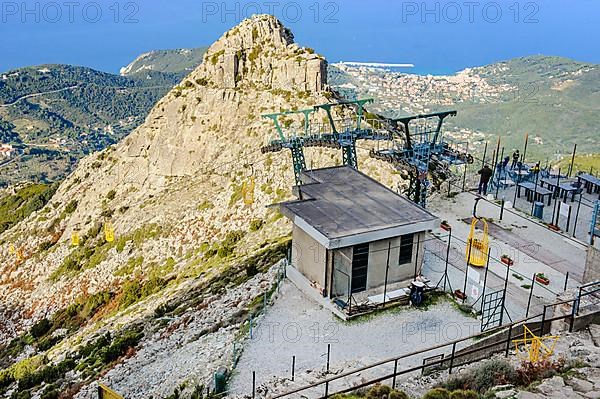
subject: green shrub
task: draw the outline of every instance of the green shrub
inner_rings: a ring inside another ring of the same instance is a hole
[[[57,183],[53,185],[37,184],[32,184],[18,190],[14,194],[0,198],[0,234],[17,223],[23,220],[33,213],[43,208],[50,200],[58,187]]]
[[[220,56],[222,56],[225,52],[224,50],[220,50],[212,55],[210,60],[212,65],[216,65],[218,61]]]
[[[453,391],[450,395],[450,399],[478,399],[479,395],[475,391],[471,390],[455,390],[457,391]]]
[[[198,211],[203,211],[207,210],[212,209],[214,208],[214,204],[211,202],[207,200],[204,200],[197,208]]]
[[[69,214],[71,214],[77,209],[78,205],[78,201],[76,200],[71,200],[67,205],[64,210],[64,213],[68,215]]]
[[[39,321],[32,326],[30,330],[30,334],[35,338],[39,338],[43,336],[49,331],[52,326],[52,324],[48,319],[44,318]]]
[[[389,394],[388,398],[391,399],[410,399],[410,398],[407,394],[402,391],[397,391],[399,390],[393,389]]]
[[[132,281],[128,281],[124,284],[121,298],[119,304],[119,309],[123,310],[130,306],[163,289],[166,285],[166,281],[153,275],[148,281],[143,284],[136,280]]]
[[[55,244],[54,240],[50,240],[40,244],[39,248],[38,246],[38,251],[43,252],[48,250],[52,248]]]
[[[259,230],[263,227],[264,223],[264,221],[260,219],[255,219],[250,222],[249,230],[252,232],[255,232]]]
[[[483,394],[491,388],[497,385],[501,385],[509,383],[514,383],[517,379],[517,373],[511,364],[504,360],[497,360],[495,359],[485,362],[476,369],[470,370],[462,375],[447,380],[442,387],[450,391],[459,390],[473,390],[481,394]]]
[[[434,388],[425,394],[422,399],[450,399],[450,394],[446,389],[442,388]]]
[[[107,193],[106,198],[110,201],[114,199],[116,195],[116,191],[115,190],[111,190]]]
[[[470,387],[470,388],[482,393],[495,386],[513,382],[517,376],[516,372],[512,365],[504,360],[491,360],[484,363],[474,371],[474,386]]]
[[[20,380],[25,378],[32,374],[36,370],[43,364],[43,360],[42,356],[38,355],[22,360],[11,367],[12,375],[15,380]]]

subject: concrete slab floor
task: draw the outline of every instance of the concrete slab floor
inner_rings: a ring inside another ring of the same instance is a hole
[[[252,371],[256,371],[257,385],[276,377],[289,377],[292,361],[292,356],[296,356],[295,368],[298,374],[323,368],[326,364],[327,346],[331,343],[331,368],[347,367],[349,362],[358,367],[391,357],[426,348],[478,333],[480,329],[480,321],[465,315],[447,301],[431,306],[427,311],[401,307],[373,314],[357,320],[346,322],[339,320],[328,310],[316,304],[289,282],[285,280],[278,298],[258,322],[253,332],[253,339],[246,339],[239,363],[230,380],[229,389],[232,394],[250,394],[252,385]]]

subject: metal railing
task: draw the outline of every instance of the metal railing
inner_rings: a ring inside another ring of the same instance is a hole
[[[269,399],[276,399],[297,395],[303,397],[312,397],[310,393],[320,398],[327,398],[333,395],[349,392],[375,384],[390,380],[391,386],[395,386],[397,377],[413,372],[426,370],[435,366],[442,369],[447,369],[450,375],[456,367],[487,358],[493,353],[504,353],[505,357],[509,355],[513,340],[518,339],[524,336],[524,332],[515,333],[519,327],[527,326],[533,332],[543,336],[549,329],[552,322],[561,321],[569,322],[569,331],[573,331],[581,300],[584,297],[594,295],[600,288],[586,291],[586,287],[600,286],[600,281],[582,286],[575,298],[545,305],[542,313],[517,321],[506,326],[497,327],[482,333],[459,339],[424,349],[411,352],[398,356],[382,360],[372,364],[330,377],[314,383],[296,388],[286,392],[269,396]],[[561,315],[548,315],[548,308],[554,309],[562,305],[570,305],[570,311]],[[408,362],[416,359],[421,361],[416,365],[400,368],[400,361]],[[355,378],[360,373],[361,383],[353,384],[350,379]],[[426,355],[437,350],[436,356],[426,359]],[[498,338],[487,342],[482,340],[494,336]],[[369,371],[379,375],[365,377]],[[375,370],[387,366],[386,370]],[[479,341],[484,345],[475,345]],[[461,343],[464,347],[459,349]]]

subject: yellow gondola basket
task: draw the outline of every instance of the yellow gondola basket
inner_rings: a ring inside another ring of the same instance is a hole
[[[488,224],[486,220],[474,217],[472,220],[469,237],[467,242],[466,251],[466,259],[468,264],[477,267],[486,267],[489,245]],[[478,232],[476,228],[479,223],[481,223],[483,228],[482,232]]]
[[[242,188],[242,195],[244,203],[246,206],[250,206],[254,204],[255,184],[255,180],[254,176],[251,176],[248,181],[243,183]]]
[[[112,243],[115,239],[114,228],[112,224],[113,223],[107,222],[104,224],[104,228],[105,238],[106,242]]]

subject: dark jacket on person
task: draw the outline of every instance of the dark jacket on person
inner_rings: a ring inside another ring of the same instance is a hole
[[[491,178],[493,174],[493,170],[487,166],[486,166],[483,168],[477,173],[481,175],[481,181],[484,183],[488,183]]]

